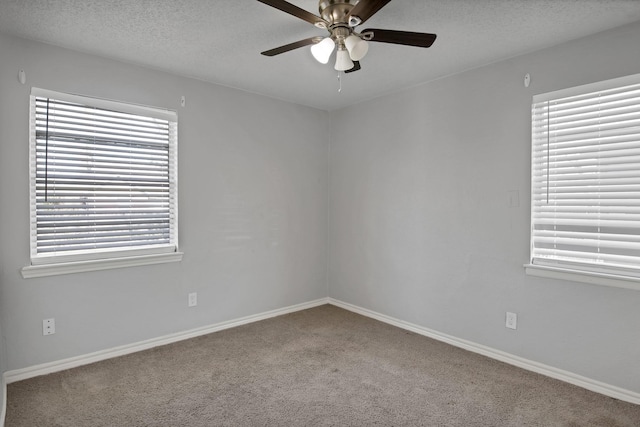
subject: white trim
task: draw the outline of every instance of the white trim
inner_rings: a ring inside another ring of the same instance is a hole
[[[331,298],[328,303],[336,306],[380,321],[451,345],[515,366],[578,386],[613,398],[640,405],[640,393],[614,386],[557,368],[520,357],[476,343],[462,339],[388,316],[360,307]]]
[[[7,382],[4,374],[0,374],[0,386],[3,390],[2,400],[0,410],[0,427],[4,427],[5,423],[7,403]]]
[[[128,257],[79,261],[51,264],[31,265],[23,267],[21,270],[22,277],[26,279],[47,276],[59,275],[91,271],[120,268],[146,265],[173,262],[180,262],[183,256],[183,252],[174,252],[172,253],[167,253]]]
[[[50,98],[62,101],[86,105],[114,111],[130,113],[130,114],[147,116],[163,120],[177,122],[177,112],[173,110],[130,103],[82,95],[59,92],[35,87],[31,87],[31,96],[37,97]]]
[[[525,273],[532,276],[555,279],[572,281],[604,286],[615,287],[634,290],[640,290],[640,279],[634,277],[579,270],[574,270],[566,268],[549,266],[534,264],[525,264]]]
[[[162,245],[150,245],[143,248],[113,249],[114,248],[83,250],[58,252],[36,255],[32,255],[31,260],[31,266],[37,265],[66,264],[78,262],[96,260],[119,259],[149,255],[169,254],[177,252],[175,244],[164,244]]]
[[[317,300],[290,306],[215,324],[159,337],[135,343],[120,346],[70,358],[5,372],[4,377],[7,384],[35,377],[81,366],[105,360],[192,338],[235,327],[298,311],[328,304],[328,298],[322,298]]]

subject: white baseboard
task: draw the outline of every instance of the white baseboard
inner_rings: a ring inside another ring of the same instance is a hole
[[[327,297],[316,300],[241,318],[159,337],[139,342],[103,350],[83,355],[15,370],[11,370],[4,373],[3,380],[6,384],[81,366],[124,355],[196,337],[282,315],[315,307],[329,303]]]
[[[543,364],[482,345],[446,334],[427,328],[387,316],[373,311],[331,298],[330,297],[328,303],[336,306],[383,322],[451,345],[534,372],[575,385],[598,393],[624,401],[640,405],[640,393],[628,390]]]

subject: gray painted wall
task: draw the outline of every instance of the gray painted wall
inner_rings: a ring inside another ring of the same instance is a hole
[[[530,201],[530,113],[531,95],[640,72],[640,23],[473,70],[331,113],[333,137],[330,153],[330,181],[329,296],[403,320],[640,393],[640,339],[640,292],[636,291],[525,276],[523,265],[528,261]],[[505,329],[505,311],[517,312],[518,330]],[[509,207],[509,198],[513,191],[519,192],[519,207]],[[523,76],[530,72],[533,84],[528,88],[523,87]]]
[[[6,339],[6,368],[13,370],[135,342],[326,297],[327,202],[328,144],[324,134],[329,124],[328,113],[256,95],[33,42],[0,36],[0,213],[0,283],[2,287],[1,317]],[[179,115],[179,236],[183,262],[22,280],[19,269],[29,263],[28,108],[30,86],[174,109]],[[56,318],[56,335],[42,336],[42,318]],[[198,292],[198,307],[187,308],[187,293]],[[27,85],[20,85],[16,75],[21,68],[27,73]],[[180,108],[180,96],[186,96],[186,108]]]

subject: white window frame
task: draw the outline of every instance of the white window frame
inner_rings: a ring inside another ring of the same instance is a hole
[[[178,201],[177,144],[177,113],[173,111],[102,99],[58,92],[32,87],[30,99],[29,158],[30,190],[30,265],[23,267],[21,271],[23,277],[28,278],[125,267],[181,261],[183,255],[178,249]],[[36,170],[37,166],[36,149],[36,98],[47,98],[92,107],[168,121],[169,130],[168,144],[169,206],[170,216],[169,225],[169,242],[160,244],[148,244],[143,247],[96,249],[65,251],[58,253],[38,253],[37,244],[36,189]]]
[[[633,254],[640,249],[640,74],[533,96],[532,109],[532,156],[530,260],[525,266],[526,274],[543,277],[640,290],[640,256]],[[624,172],[613,181],[609,166],[604,166],[611,161]],[[598,202],[572,201],[572,197],[598,200]],[[620,203],[625,197],[635,201],[637,205]],[[617,143],[615,149],[625,154],[615,153],[606,143]],[[610,97],[616,97],[616,107],[611,106]],[[602,196],[619,199],[615,203]],[[584,162],[578,172],[577,162]],[[583,171],[590,167],[589,175]],[[562,227],[568,220],[573,222]],[[606,244],[614,249],[605,249]],[[634,266],[634,257],[639,260]],[[541,189],[546,184],[547,190]]]

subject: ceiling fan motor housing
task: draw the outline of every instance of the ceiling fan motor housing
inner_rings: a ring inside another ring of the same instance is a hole
[[[359,0],[319,0],[319,11],[322,18],[330,24],[327,29],[336,43],[342,45],[347,37],[353,33],[352,27],[360,23],[359,17],[350,17],[350,12]]]
[[[348,17],[352,9],[359,0],[319,0],[319,8],[320,16],[330,24],[330,26],[337,25],[349,25]]]

